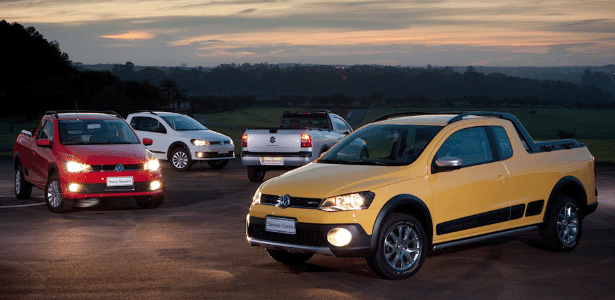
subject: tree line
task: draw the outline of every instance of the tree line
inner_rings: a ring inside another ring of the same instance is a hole
[[[0,49],[0,58],[3,68],[0,74],[0,99],[5,109],[0,111],[0,115],[7,116],[22,115],[36,118],[49,109],[70,109],[115,110],[124,116],[133,110],[150,109],[180,110],[182,103],[189,102],[193,112],[207,112],[255,106],[354,107],[401,107],[470,106],[474,107],[525,106],[615,107],[613,80],[607,74],[586,70],[580,84],[557,81],[526,79],[495,73],[486,75],[469,66],[462,74],[449,67],[438,68],[429,66],[423,68],[364,65],[347,66],[315,65],[225,64],[211,69],[201,68],[167,68],[146,67],[137,70],[132,62],[114,65],[111,72],[88,71],[74,67],[67,54],[62,52],[57,42],[49,42],[32,27],[25,28],[17,23],[10,24],[3,20],[0,24],[0,35],[5,43]]]

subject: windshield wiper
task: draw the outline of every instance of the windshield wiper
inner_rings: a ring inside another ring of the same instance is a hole
[[[355,160],[338,160],[340,159],[335,160],[331,159],[323,159],[318,161],[320,163],[344,164],[359,165],[385,165],[387,164],[381,162],[375,161]]]

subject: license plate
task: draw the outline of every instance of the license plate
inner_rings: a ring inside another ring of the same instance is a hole
[[[124,177],[107,177],[106,184],[108,187],[125,186],[133,186],[134,182],[133,181],[133,177],[131,176],[128,176]]]
[[[284,163],[283,157],[264,157],[262,158],[261,159],[261,164],[264,165],[283,165]]]
[[[288,234],[296,234],[296,226],[295,228],[296,221],[292,219],[285,219],[270,217],[266,217],[266,225],[265,230],[270,232],[274,232]]]

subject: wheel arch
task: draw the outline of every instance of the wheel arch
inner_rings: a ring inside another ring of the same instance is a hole
[[[47,174],[47,179],[53,175],[54,174],[58,174],[59,176],[59,169],[56,163],[52,163],[49,167]]]
[[[433,229],[433,225],[430,212],[425,203],[419,198],[415,196],[407,194],[401,194],[390,199],[383,207],[380,211],[376,219],[372,233],[370,248],[371,248],[370,254],[374,255],[377,248],[381,232],[381,227],[387,216],[396,212],[400,212],[412,215],[422,223],[426,234],[427,246],[425,249],[431,249],[432,245]]]
[[[555,201],[557,197],[562,195],[569,196],[575,200],[579,206],[580,210],[584,211],[587,206],[587,194],[583,185],[580,180],[572,176],[568,176],[559,180],[552,190],[547,203],[545,210],[545,214],[542,221],[547,221],[551,211],[551,207]]]
[[[190,149],[185,143],[180,141],[175,141],[177,142],[173,142],[169,147],[167,153],[167,160],[171,160],[171,156],[174,150],[178,148],[184,148],[188,153],[191,157]]]
[[[13,164],[14,170],[17,166],[17,165],[21,164],[21,160],[20,155],[19,153],[15,153],[13,157]]]

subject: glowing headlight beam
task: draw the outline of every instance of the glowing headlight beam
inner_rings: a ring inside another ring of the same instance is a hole
[[[372,201],[375,195],[373,192],[358,192],[360,193],[355,193],[326,198],[319,206],[318,209],[325,211],[339,211],[360,210],[368,208]]]

